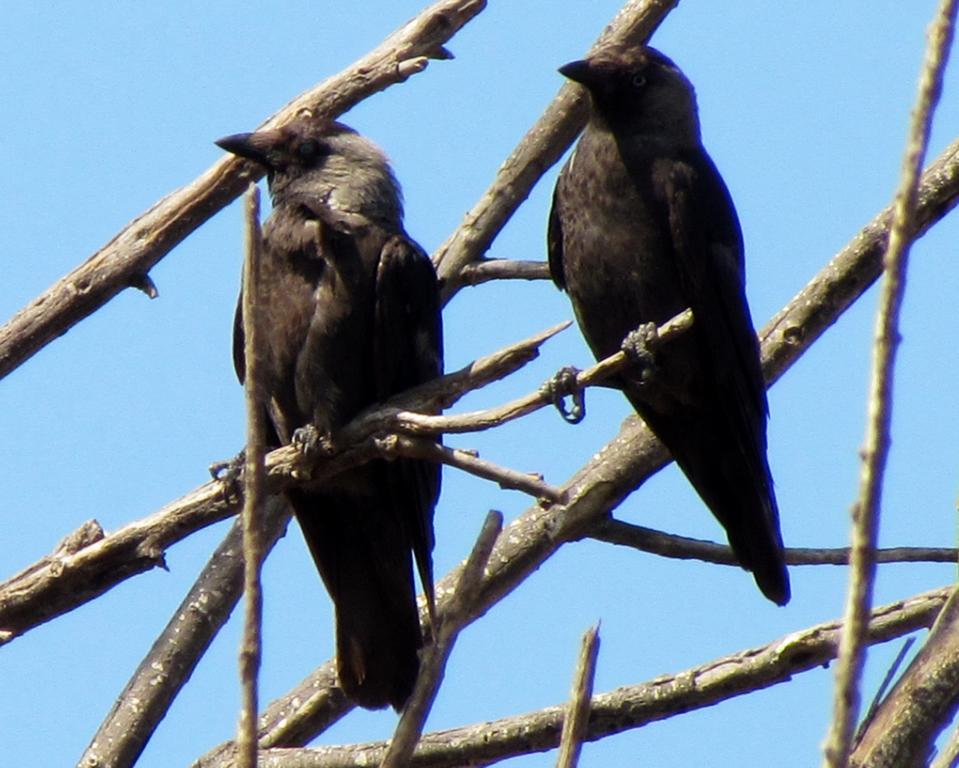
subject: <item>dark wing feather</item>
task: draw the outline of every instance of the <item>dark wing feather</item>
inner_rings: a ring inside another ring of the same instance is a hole
[[[726,529],[731,543],[742,563],[752,570],[763,593],[781,605],[789,600],[789,581],[784,562],[777,507],[766,455],[766,429],[767,405],[759,348],[745,296],[742,236],[731,198],[720,176],[708,156],[704,153],[688,159],[661,161],[657,174],[662,174],[674,258],[681,283],[694,314],[694,330],[712,399],[706,410],[725,447],[724,455],[714,457],[715,468],[725,477],[727,491],[719,491],[713,502],[707,501]],[[723,499],[730,489],[734,494]]]
[[[242,287],[237,300],[234,318],[234,323],[232,343],[232,354],[235,372],[240,384],[245,385],[246,366],[245,351],[245,337],[243,315],[242,309],[243,305]],[[270,417],[269,409],[265,408],[266,433],[265,438],[268,447],[278,447],[281,442],[276,429]]]
[[[434,268],[421,248],[404,235],[394,235],[387,240],[382,249],[376,277],[374,331],[374,374],[377,399],[381,400],[441,375],[443,370],[443,351],[439,290]],[[413,510],[407,517],[417,568],[432,611],[434,603],[431,553],[434,545],[432,513],[440,491],[440,466],[431,462],[403,459],[389,464],[389,481],[395,499],[407,502],[400,509]]]
[[[759,362],[759,349],[745,294],[742,233],[731,197],[721,177],[709,158],[703,153],[693,159],[669,162],[665,185],[670,231],[679,276],[695,317],[708,318],[709,322],[697,323],[695,333],[705,340],[704,350],[714,362],[714,369],[726,383],[741,415],[750,425],[767,414],[765,386]]]
[[[548,262],[550,274],[555,285],[561,290],[566,290],[566,283],[563,259],[563,233],[559,191],[562,181],[558,181],[554,189],[548,222],[547,237]],[[561,180],[568,167],[564,166],[560,174]]]
[[[240,383],[245,384],[245,338],[243,322],[242,303],[242,287],[241,293],[238,298],[234,316],[234,322],[232,348],[232,353],[235,372]]]

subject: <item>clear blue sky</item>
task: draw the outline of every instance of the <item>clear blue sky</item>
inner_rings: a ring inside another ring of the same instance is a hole
[[[294,95],[355,60],[422,7],[418,1],[351,3],[16,4],[5,8],[0,84],[7,194],[0,210],[0,322],[11,316],[163,195],[195,178],[221,156],[214,138],[253,128]],[[681,4],[653,39],[697,86],[706,143],[736,199],[747,242],[748,294],[759,327],[892,197],[933,2],[772,3],[754,2]],[[129,290],[0,382],[1,578],[47,554],[61,537],[92,517],[109,530],[146,515],[205,481],[208,463],[234,454],[243,440],[242,397],[228,354],[242,243],[240,205],[234,204],[169,254],[152,273],[161,294],[155,302]],[[845,568],[793,568],[793,602],[782,610],[763,600],[749,576],[735,569],[672,561],[594,543],[571,544],[461,637],[429,728],[443,728],[520,713],[565,700],[582,631],[602,619],[597,692],[675,672],[841,614]],[[386,149],[406,190],[408,229],[429,251],[440,245],[482,193],[500,164],[563,83],[555,68],[583,53],[620,6],[617,0],[571,3],[530,0],[492,5],[449,44],[457,57],[369,100],[343,118]],[[120,690],[224,533],[222,524],[171,549],[168,570],[149,573],[0,649],[0,763],[59,767],[75,763]],[[959,219],[954,215],[914,247],[905,307],[891,460],[883,515],[882,544],[955,544],[959,359],[955,336]],[[875,290],[837,324],[771,392],[770,455],[788,545],[845,546],[849,506],[856,492]],[[815,765],[831,706],[832,671],[819,669],[773,689],[586,746],[580,765]],[[267,562],[263,699],[279,696],[332,653],[331,607],[295,527]],[[615,392],[590,392],[588,421],[574,429],[547,411],[495,433],[448,441],[559,484],[615,434],[630,408]],[[238,698],[235,668],[237,620],[220,635],[143,755],[142,767],[182,765],[233,734]],[[449,368],[572,316],[567,301],[547,282],[466,289],[445,312]],[[464,557],[487,509],[498,508],[511,520],[528,506],[526,497],[447,471],[437,518],[436,571],[442,575]],[[720,538],[719,527],[673,466],[628,498],[617,514],[631,521],[699,537]],[[545,259],[544,232],[554,168],[491,248],[493,257]],[[463,403],[463,408],[500,401],[533,388],[564,363],[586,365],[591,357],[573,328],[517,379]],[[886,601],[946,583],[955,576],[951,566],[901,565],[882,569],[876,598]],[[386,737],[396,721],[393,713],[356,713],[321,738],[321,743]],[[953,62],[933,133],[932,156],[959,134],[959,67]],[[870,696],[899,645],[872,650],[866,692]],[[554,753],[512,761],[515,766],[552,766]]]

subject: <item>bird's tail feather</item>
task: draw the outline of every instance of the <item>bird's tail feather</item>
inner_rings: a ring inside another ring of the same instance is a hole
[[[655,414],[641,411],[642,415],[654,432],[669,448],[675,459],[697,492],[725,529],[731,548],[742,566],[752,572],[757,585],[766,597],[779,605],[785,605],[790,600],[790,583],[786,567],[777,506],[770,472],[764,450],[759,446],[746,445],[735,439],[723,439],[724,432],[721,425],[714,424],[704,425],[701,419],[657,419]]]
[[[314,493],[294,490],[289,495],[305,538],[334,603],[336,616],[337,666],[340,685],[349,698],[361,706],[374,709],[392,705],[397,711],[402,708],[412,691],[419,668],[418,652],[423,642],[414,589],[409,543],[400,522],[390,519],[390,504],[380,504],[375,496]]]
[[[742,566],[752,572],[757,585],[767,598],[779,605],[784,605],[790,600],[790,585],[785,563],[777,506],[768,469],[759,478],[751,471],[750,462],[732,452],[724,454],[712,454],[711,460],[690,462],[686,456],[676,456],[677,461],[701,497],[725,529],[730,546]],[[760,462],[765,468],[765,459]]]

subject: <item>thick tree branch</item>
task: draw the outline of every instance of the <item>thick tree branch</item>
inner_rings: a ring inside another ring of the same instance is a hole
[[[229,156],[221,160],[194,181],[168,195],[129,224],[96,253],[19,312],[0,329],[0,379],[127,287],[153,287],[147,276],[155,264],[199,226],[242,193],[250,181],[263,174],[254,164]],[[348,68],[292,100],[260,127],[273,127],[287,123],[305,108],[326,118],[334,118],[367,97],[425,68],[428,58],[449,58],[443,45],[485,7],[485,0],[440,0],[388,37],[381,45]]]
[[[238,502],[226,498],[222,484],[211,482],[198,488],[155,513],[109,534],[72,551],[58,551],[23,570],[0,585],[0,641],[6,642],[43,623],[97,597],[125,579],[163,564],[165,548],[193,532],[235,514]]]
[[[836,620],[795,632],[766,645],[719,658],[704,665],[637,685],[627,686],[592,697],[586,740],[595,740],[788,681],[796,674],[818,668],[835,658],[842,621]],[[466,765],[486,765],[514,756],[553,749],[558,745],[566,706],[554,706],[533,713],[425,735],[410,762],[411,768],[443,768]],[[942,588],[875,609],[872,615],[868,637],[870,644],[886,642],[932,624],[952,589]],[[383,742],[312,749],[278,749],[261,752],[261,768],[345,768],[376,764],[386,748]]]

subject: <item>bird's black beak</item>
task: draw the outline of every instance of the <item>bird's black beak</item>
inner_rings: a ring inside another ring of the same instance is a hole
[[[263,131],[255,133],[240,133],[224,137],[215,141],[218,146],[227,151],[240,157],[252,160],[265,166],[269,166],[268,151],[273,142],[272,132]]]
[[[559,72],[569,79],[590,88],[596,83],[596,70],[588,60],[584,59],[571,62],[559,68]]]

